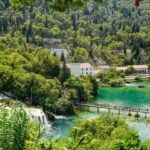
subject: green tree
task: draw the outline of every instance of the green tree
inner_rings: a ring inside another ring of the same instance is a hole
[[[50,8],[55,10],[58,11],[64,11],[68,8],[70,7],[71,8],[80,7],[80,8],[85,6],[88,2],[90,0],[86,1],[82,0],[74,1],[72,0],[68,1],[66,0],[62,1],[54,0],[56,1],[50,0],[49,1],[51,5],[50,4]],[[11,7],[21,7],[25,5],[29,5],[35,2],[34,0],[30,1],[28,0],[24,1],[12,0],[10,1],[11,3]],[[97,1],[99,0],[94,0],[98,3],[101,3],[102,1],[103,0]]]
[[[93,75],[89,74],[88,76],[87,74],[87,77],[91,83],[93,87],[93,91],[92,94],[93,96],[97,96],[99,87],[98,82],[97,83],[96,79]]]
[[[87,61],[88,57],[88,53],[86,49],[78,47],[79,48],[76,48],[74,53],[73,60],[74,62],[83,63]]]
[[[56,105],[57,109],[57,113],[60,114],[69,115],[74,114],[74,108],[72,103],[69,99],[69,96],[66,94],[65,94],[57,101]]]
[[[133,149],[138,150],[140,148],[141,142],[138,134],[136,133],[130,133],[129,135],[125,135],[122,140],[119,139],[115,142],[113,147],[112,150],[117,150],[115,149],[120,150],[124,150]]]
[[[62,68],[60,72],[59,79],[62,84],[70,77],[71,73],[69,68],[67,67],[65,62],[63,62],[63,64]]]
[[[65,61],[65,57],[63,51],[61,54],[61,61],[64,62]]]
[[[128,67],[125,71],[126,75],[130,75],[130,74],[134,73],[135,70],[133,66]]]
[[[26,42],[29,43],[29,38],[30,34],[29,36],[29,31],[30,30],[26,29]]]

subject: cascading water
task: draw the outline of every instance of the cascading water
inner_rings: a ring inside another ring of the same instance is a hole
[[[47,118],[46,114],[40,109],[36,108],[25,108],[25,109],[27,113],[31,120],[32,119],[36,119],[40,122],[46,127],[46,131],[49,131],[51,126],[50,125]]]
[[[0,100],[3,99],[9,98],[3,94],[0,93]]]
[[[51,126],[50,125],[47,118],[45,113],[40,109],[36,108],[33,108],[27,107],[24,103],[20,102],[22,103],[22,107],[24,108],[27,113],[27,115],[28,115],[30,119],[36,119],[40,122],[46,127],[46,131],[49,131]],[[1,93],[0,94],[0,100],[5,99],[5,100],[9,98],[8,97]],[[7,107],[7,109],[12,109],[9,107]],[[0,105],[1,107],[1,102]]]

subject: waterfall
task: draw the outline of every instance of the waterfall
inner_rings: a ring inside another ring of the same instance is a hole
[[[21,101],[22,105],[22,106],[25,110],[27,114],[30,119],[36,119],[40,122],[46,127],[46,131],[49,131],[51,126],[50,125],[47,118],[46,114],[40,109],[36,108],[32,108],[28,107],[23,103]],[[0,100],[3,99],[7,99],[8,97],[3,94],[0,93]],[[9,107],[7,107],[7,109],[12,109]],[[1,102],[0,105],[1,107]]]
[[[0,94],[0,100],[3,99],[7,99],[8,97],[1,93]]]
[[[40,122],[46,127],[46,131],[48,131],[50,129],[50,125],[47,118],[46,114],[40,109],[36,108],[25,108],[25,109],[27,113],[31,120],[32,119],[36,119]]]

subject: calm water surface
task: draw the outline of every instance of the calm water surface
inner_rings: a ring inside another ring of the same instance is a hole
[[[94,103],[101,103],[117,105],[122,106],[128,106],[144,108],[149,108],[150,110],[150,81],[146,81],[148,82],[142,82],[129,84],[128,83],[126,87],[118,88],[100,88],[99,91],[99,96],[94,99],[93,102]],[[60,135],[63,136],[67,136],[69,128],[73,126],[74,122],[78,119],[89,118],[87,119],[94,118],[95,118],[102,114],[102,113],[108,111],[106,110],[101,110],[101,113],[96,113],[96,110],[92,109],[91,108],[90,112],[83,112],[78,116],[73,116],[69,118],[58,117],[56,120],[52,121],[51,126],[52,124],[51,131],[45,136],[48,137],[52,137]],[[135,129],[139,134],[141,138],[142,141],[144,141],[148,139],[150,139],[150,124],[148,124],[141,122],[135,122],[127,121],[128,125],[135,128]],[[138,85],[144,85],[147,87],[143,88],[138,88]],[[125,112],[120,113],[124,116],[127,116],[127,113]],[[110,113],[116,114],[115,113],[117,114],[118,113],[114,111]],[[150,119],[150,116],[147,117]]]
[[[142,82],[129,84],[128,83],[126,87],[118,88],[100,88],[99,92],[99,96],[93,101],[96,103],[101,103],[112,104],[122,106],[128,106],[144,108],[150,108],[150,81],[146,82]],[[147,87],[143,88],[138,88],[138,85],[144,85]]]

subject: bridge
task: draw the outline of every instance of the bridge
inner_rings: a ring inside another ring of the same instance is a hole
[[[121,111],[133,112],[140,113],[144,113],[145,114],[145,118],[147,118],[147,113],[150,113],[150,110],[148,109],[137,108],[133,107],[119,106],[112,105],[106,104],[99,104],[85,103],[74,103],[74,105],[79,106],[83,106],[88,107],[88,110],[92,107],[97,109],[97,112],[99,112],[100,108],[107,109],[108,109],[108,113],[110,113],[111,110],[118,110],[118,111],[119,116]]]

